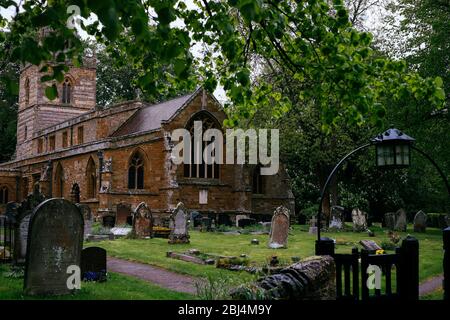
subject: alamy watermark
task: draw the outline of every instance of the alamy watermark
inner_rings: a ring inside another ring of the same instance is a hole
[[[279,129],[250,129],[246,130],[238,129],[227,129],[225,137],[220,129],[208,129],[203,133],[202,121],[194,121],[193,138],[187,129],[175,129],[170,136],[171,141],[178,143],[172,148],[172,160],[176,165],[184,164],[261,164],[261,175],[273,175],[277,173],[279,168]],[[224,153],[224,144],[227,146]]]

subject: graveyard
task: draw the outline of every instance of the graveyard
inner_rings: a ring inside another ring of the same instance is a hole
[[[164,317],[216,318],[219,311],[210,304],[237,312],[221,313],[222,318],[255,316],[279,319],[280,309],[300,316],[311,301],[316,318],[352,314],[360,318],[379,310],[382,318],[389,314],[382,303],[407,304],[398,310],[406,317],[413,304],[431,300],[448,307],[450,300],[450,43],[449,30],[450,0],[139,0],[66,1],[2,0],[0,4],[0,302],[43,300],[111,301],[112,306],[96,308],[99,312],[134,311],[135,306],[122,308],[117,301],[145,300],[146,316],[160,310]],[[345,312],[315,302],[338,304]]]
[[[25,279],[38,282],[33,286],[29,286],[28,292],[23,290],[25,274],[23,269],[6,265],[0,265],[0,299],[66,299],[89,300],[115,299],[122,300],[147,300],[160,299],[169,300],[182,299],[231,298],[223,293],[251,283],[268,274],[276,274],[282,269],[306,260],[315,255],[315,235],[310,224],[306,225],[291,224],[280,229],[288,231],[284,237],[278,237],[277,246],[270,245],[273,240],[266,224],[255,224],[244,227],[220,227],[206,231],[203,226],[195,228],[185,225],[187,229],[178,228],[179,234],[168,238],[150,237],[152,230],[151,224],[137,223],[130,235],[94,241],[84,238],[83,255],[92,249],[92,257],[85,261],[104,259],[106,264],[107,257],[160,268],[177,274],[189,276],[194,281],[195,292],[182,292],[143,280],[139,275],[130,276],[123,272],[108,271],[103,274],[94,273],[91,281],[83,281],[79,290],[69,290],[65,287],[49,286],[48,292],[46,283],[47,273],[56,266],[49,266],[42,273],[39,268],[32,271],[39,275]],[[404,238],[408,235],[414,236],[420,242],[419,267],[419,282],[424,283],[442,275],[442,231],[438,228],[419,229],[417,221],[413,224],[406,224],[405,229],[393,232],[377,223],[372,224],[370,229],[360,230],[352,222],[342,223],[342,229],[323,230],[323,236],[333,239],[336,253],[346,254],[357,248],[364,249],[363,241],[373,242],[385,248],[384,254],[393,253],[399,239]],[[59,215],[63,209],[67,214],[72,209],[76,217],[83,217],[76,212],[77,208],[66,201],[51,200],[49,213]],[[420,299],[442,299],[442,288],[437,288],[422,295]],[[34,254],[26,256],[28,260],[45,258],[37,266],[45,266],[45,262],[53,259],[38,251]],[[61,272],[56,272],[54,281],[58,282],[57,277],[63,277],[59,283],[65,284],[66,274]],[[218,282],[223,288],[218,292],[206,292]],[[181,203],[176,209],[182,217],[187,210]],[[75,253],[65,252],[66,259],[77,259]],[[95,270],[95,266],[85,266],[82,258],[82,270]],[[146,217],[140,205],[136,211],[142,217]],[[274,216],[285,214],[282,209],[277,209]],[[227,264],[237,264],[230,269]],[[78,250],[75,243],[71,250]],[[59,242],[58,238],[53,238],[52,242]],[[37,251],[31,246],[28,250]]]

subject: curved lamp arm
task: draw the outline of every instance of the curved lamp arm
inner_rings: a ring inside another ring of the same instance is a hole
[[[430,161],[435,167],[441,176],[444,181],[445,184],[449,195],[450,197],[450,185],[448,180],[446,176],[442,170],[434,160],[427,154],[423,151],[412,145],[411,144],[411,149],[412,149],[418,152]]]
[[[325,194],[331,181],[331,180],[336,173],[337,171],[344,162],[351,156],[357,152],[368,147],[372,145],[372,143],[368,143],[366,144],[361,146],[355,149],[342,158],[337,164],[332,171],[328,177],[321,191],[321,196],[317,217],[317,224],[318,228],[317,229],[318,241],[320,241],[321,218],[322,208],[323,203]]]

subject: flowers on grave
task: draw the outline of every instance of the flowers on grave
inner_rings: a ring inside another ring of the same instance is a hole
[[[380,250],[376,250],[375,254],[377,255],[381,255],[385,253],[386,252],[382,249],[378,249]]]

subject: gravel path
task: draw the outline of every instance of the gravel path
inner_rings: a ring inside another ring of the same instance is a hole
[[[195,278],[173,272],[157,267],[146,264],[139,263],[111,257],[107,257],[107,265],[108,271],[119,273],[136,277],[140,279],[160,286],[171,290],[185,293],[196,294]]]

